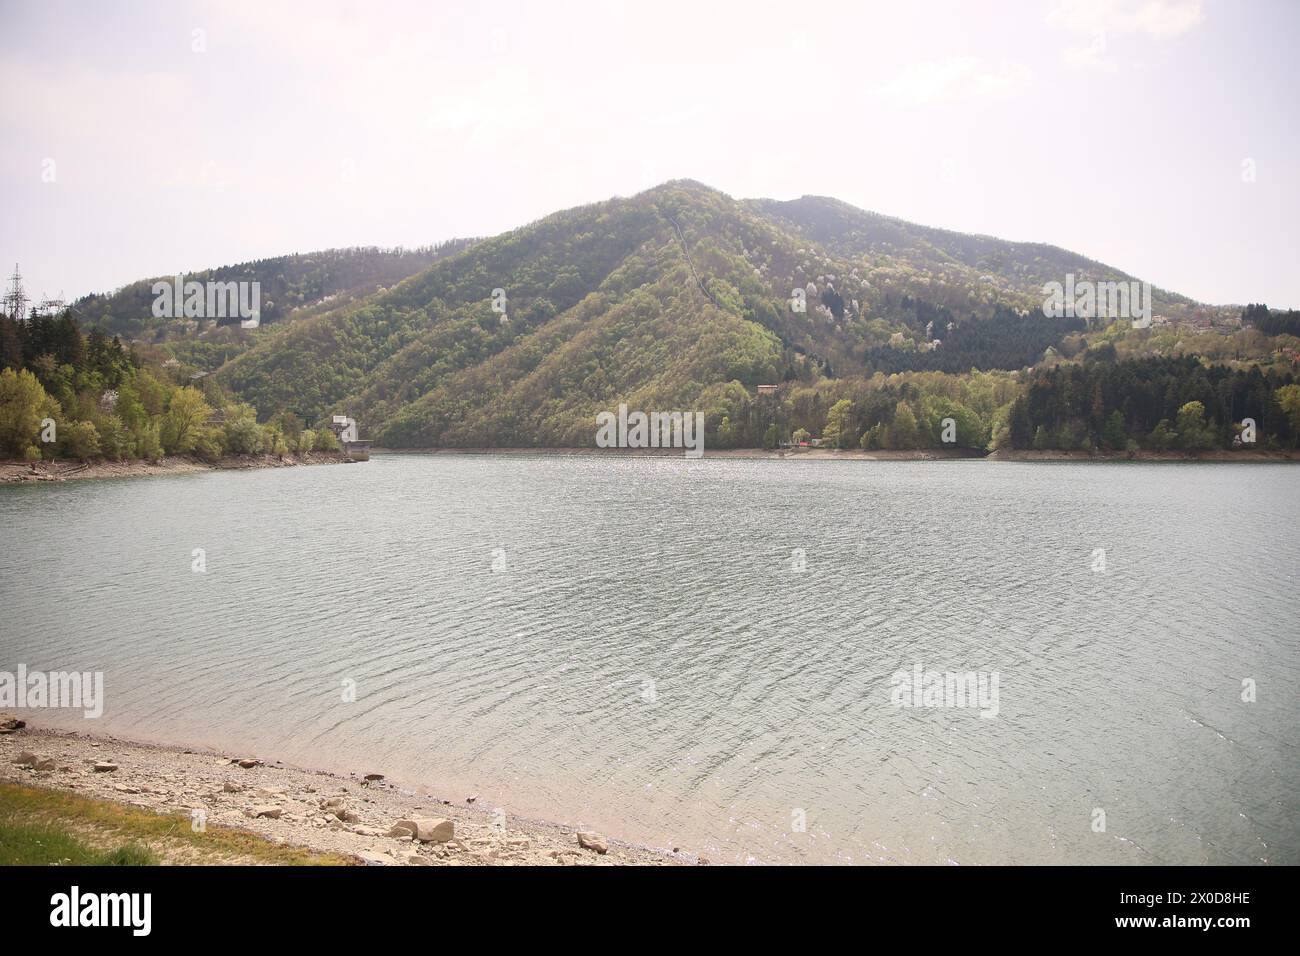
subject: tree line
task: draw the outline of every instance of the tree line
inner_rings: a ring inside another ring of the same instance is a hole
[[[1196,450],[1229,449],[1242,445],[1270,451],[1300,447],[1300,385],[1290,371],[1208,364],[1194,356],[1061,363],[1029,372],[912,372],[859,379],[821,380],[812,385],[786,384],[779,395],[752,397],[742,389],[722,394],[727,407],[706,410],[706,444],[710,447],[767,447],[818,437],[826,447],[901,450],[957,448],[979,451],[1002,448],[1075,451]]]
[[[1252,325],[1267,335],[1290,335],[1300,337],[1300,310],[1272,311],[1265,304],[1249,304],[1242,312],[1242,325]]]
[[[338,450],[338,441],[328,427],[312,430],[290,412],[261,425],[251,404],[235,402],[209,379],[190,380],[190,373],[176,362],[149,361],[96,327],[84,334],[69,312],[56,316],[35,316],[23,323],[0,314],[0,457],[32,461],[59,458],[156,459],[166,454],[191,454],[211,461],[229,454],[283,454]]]
[[[1229,449],[1241,442],[1245,419],[1255,422],[1254,447],[1276,449],[1300,447],[1300,389],[1293,374],[1204,364],[1196,357],[1186,356],[1062,365],[1038,372],[1011,410],[1008,423],[1011,448],[1075,450],[1097,448],[1110,450]]]

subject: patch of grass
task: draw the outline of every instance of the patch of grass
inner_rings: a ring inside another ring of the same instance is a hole
[[[102,865],[111,866],[150,866],[159,864],[155,854],[147,847],[133,843],[118,848],[102,856],[101,861]]]
[[[158,864],[157,856],[147,848],[136,844],[127,845],[106,853],[97,850],[58,827],[40,824],[11,823],[7,820],[0,820],[0,865],[11,866],[65,865],[86,866],[148,866]]]
[[[211,824],[202,832],[193,832],[189,816],[154,813],[143,809],[71,793],[11,783],[0,783],[0,865],[42,865],[61,862],[76,865],[153,865],[173,850],[198,863],[238,862],[277,865],[350,865],[352,858],[276,843],[248,831]],[[76,834],[89,831],[103,836],[106,843],[122,845],[108,853],[91,848]]]

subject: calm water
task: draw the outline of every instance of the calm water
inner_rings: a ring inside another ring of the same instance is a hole
[[[0,668],[104,670],[108,702],[100,721],[44,711],[38,721],[147,739],[207,745],[315,767],[378,772],[452,800],[478,792],[480,806],[600,828],[622,838],[702,852],[718,862],[1300,863],[1300,598],[1300,468],[1291,466],[838,462],[383,455],[361,465],[0,488]],[[891,675],[917,664],[929,670],[998,672],[998,716],[983,719],[977,709],[895,707]],[[1256,680],[1257,702],[1241,701],[1243,677]],[[205,549],[206,574],[192,572],[192,549]],[[355,681],[356,702],[342,701],[344,681]],[[1105,833],[1092,831],[1095,809],[1105,811]]]

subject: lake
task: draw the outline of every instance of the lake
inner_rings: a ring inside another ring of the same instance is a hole
[[[1297,625],[1300,468],[1291,465],[715,460],[597,456],[377,455],[365,464],[0,487],[0,669],[104,671],[106,706],[98,721],[54,709],[33,715],[40,724],[219,749],[320,768],[378,773],[449,799],[602,830],[615,838],[699,852],[716,862],[909,863],[1300,863],[1300,629]]]

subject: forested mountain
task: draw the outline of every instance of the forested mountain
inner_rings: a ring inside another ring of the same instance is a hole
[[[943,232],[876,216],[827,200],[739,202],[697,183],[679,180],[634,196],[569,210],[476,245],[373,297],[270,331],[219,370],[220,382],[270,414],[289,409],[308,420],[345,407],[383,444],[403,446],[589,444],[594,412],[626,400],[633,407],[704,409],[714,428],[725,417],[742,415],[741,398],[758,384],[913,370],[1017,369],[1032,364],[1082,322],[1042,318],[1042,281],[1062,281],[1066,272],[1109,278],[1127,277],[1061,250]],[[505,318],[492,308],[496,289],[504,291]]]
[[[185,274],[186,281],[256,281],[261,283],[261,322],[271,325],[296,310],[314,305],[335,296],[365,296],[425,269],[437,259],[465,248],[471,240],[453,240],[436,245],[414,249],[382,249],[371,247],[336,249],[264,259]],[[194,335],[201,329],[198,321],[182,319],[160,319],[153,316],[154,282],[173,280],[173,276],[160,276],[134,282],[110,294],[91,294],[73,302],[73,311],[82,321],[98,327],[107,334],[129,338],[160,340],[168,336]],[[219,324],[238,324],[238,318],[219,319]]]
[[[955,443],[942,424],[952,418],[961,448],[1231,447],[1243,416],[1256,419],[1261,448],[1300,444],[1300,343],[1293,314],[1200,305],[1175,294],[1153,290],[1155,326],[1044,315],[1042,285],[1066,278],[1125,281],[1126,274],[1057,248],[929,229],[813,196],[791,202],[739,201],[693,181],[674,181],[640,194],[563,211],[496,237],[400,254],[364,250],[271,260],[205,273],[221,280],[258,276],[284,304],[261,328],[148,326],[148,303],[126,289],[111,300],[84,300],[92,328],[144,322],[133,347],[147,348],[176,381],[197,380],[215,408],[243,402],[288,435],[346,411],[383,447],[592,446],[596,413],[624,404],[644,411],[703,411],[708,447],[769,447],[807,434],[839,447],[914,449]],[[21,357],[56,392],[61,358]],[[94,302],[111,317],[96,323]]]

